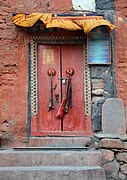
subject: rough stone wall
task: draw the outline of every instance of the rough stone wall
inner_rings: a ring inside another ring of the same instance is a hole
[[[116,18],[116,76],[117,92],[118,96],[123,99],[127,106],[127,1],[125,0],[115,0],[116,14],[117,15]]]
[[[91,71],[91,79],[92,97],[92,113],[93,131],[99,132],[100,131],[101,131],[102,110],[102,106],[105,101],[105,99],[114,97],[116,96],[115,79],[114,69],[115,59],[115,33],[112,33],[111,40],[112,38],[112,51],[111,49],[112,55],[112,64],[110,65],[100,65],[102,66],[97,65],[93,65],[90,67]],[[107,0],[99,1],[101,0],[96,0],[96,10],[97,14],[102,15],[112,23],[114,23],[115,15],[115,13],[114,0]]]
[[[27,103],[28,89],[28,50],[29,36],[24,32],[20,30],[11,22],[12,14],[15,13],[23,13],[42,12],[63,13],[68,12],[72,7],[72,1],[68,0],[59,2],[47,0],[46,1],[38,0],[37,1],[33,0],[20,1],[14,0],[0,0],[0,132],[2,135],[3,141],[3,145],[8,146],[21,146],[21,145],[25,146],[26,140],[26,135],[27,131],[26,130],[28,111],[27,112],[28,107]]]
[[[127,180],[127,135],[109,135],[102,134],[98,135],[95,135],[94,144],[96,149],[101,151],[102,153],[102,167],[104,168],[106,175],[107,179],[110,180]]]

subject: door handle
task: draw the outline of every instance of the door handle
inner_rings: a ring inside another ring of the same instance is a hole
[[[67,77],[68,76],[70,76],[68,77],[73,76],[74,72],[74,69],[70,67],[69,66],[66,70]]]
[[[54,77],[56,73],[55,69],[51,68],[49,68],[47,72],[48,76],[49,74],[50,80],[50,94],[48,106],[48,111],[51,111],[49,110],[54,109],[54,105],[53,94],[53,77]]]

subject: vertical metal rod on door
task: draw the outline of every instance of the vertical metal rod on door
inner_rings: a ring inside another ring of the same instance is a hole
[[[60,91],[61,95],[61,100],[60,100],[62,104],[62,55],[61,44],[60,46],[60,89],[61,93]],[[61,131],[63,131],[63,118],[61,118]]]

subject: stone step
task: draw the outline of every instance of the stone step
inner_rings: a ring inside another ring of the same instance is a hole
[[[79,167],[73,166],[70,167],[66,166],[45,166],[29,167],[25,167],[19,166],[21,167],[0,167],[0,180],[36,180],[34,179],[39,180],[106,180],[105,174],[104,170],[100,167],[87,167],[83,166]]]
[[[47,147],[79,147],[77,146],[82,147],[88,147],[92,146],[93,143],[92,138],[93,137],[33,137],[29,139],[29,146],[32,147],[44,147],[42,146]]]
[[[15,147],[12,149],[19,151],[30,150],[28,151],[34,150],[32,151],[36,150],[39,151],[42,150],[40,151],[47,150],[59,150],[70,151],[74,151],[72,150],[77,151],[85,151],[89,148],[85,147]]]
[[[102,157],[101,152],[97,151],[80,151],[72,150],[74,151],[56,150],[33,150],[35,151],[29,150],[20,151],[14,150],[1,150],[0,153],[0,167],[13,166],[101,166],[101,159]]]

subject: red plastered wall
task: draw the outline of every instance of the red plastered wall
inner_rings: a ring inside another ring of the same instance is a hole
[[[117,0],[115,1],[116,13],[116,80],[117,92],[117,96],[123,99],[126,104],[127,104],[127,1],[125,0]]]
[[[27,14],[35,12],[48,13],[67,13],[72,8],[72,4],[71,0],[63,0],[65,1],[59,0],[60,1],[52,0],[48,0],[44,1],[40,0],[35,1],[35,0],[20,1],[14,0],[10,0],[6,1],[4,0],[0,2],[1,11],[0,12],[0,134],[2,134],[3,139],[2,143],[6,146],[25,146],[26,142],[26,134],[27,130],[26,130],[28,110],[28,104],[27,100],[28,92],[28,49],[29,37],[27,33],[18,28],[12,23],[11,19],[13,13],[23,13]]]

